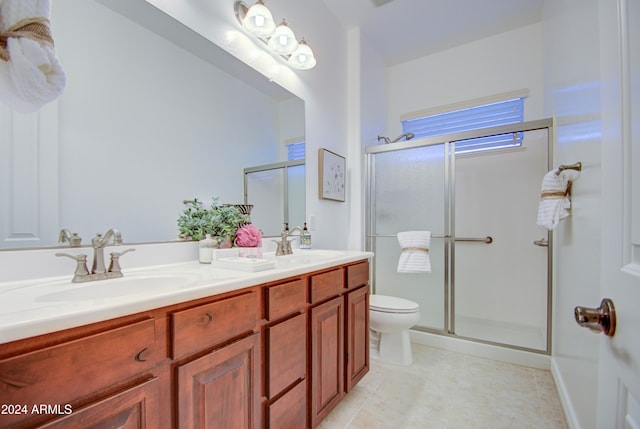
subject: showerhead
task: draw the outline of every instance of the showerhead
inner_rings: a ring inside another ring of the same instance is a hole
[[[407,140],[409,140],[415,137],[415,135],[414,134],[409,132],[409,133],[402,134],[402,135],[391,141],[391,143],[394,143],[399,141],[403,139],[404,138]]]

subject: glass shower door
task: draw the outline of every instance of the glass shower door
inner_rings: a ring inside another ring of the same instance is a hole
[[[393,296],[412,300],[420,305],[420,318],[417,326],[440,331],[445,329],[445,268],[445,205],[447,201],[446,184],[447,169],[445,159],[445,143],[431,146],[378,153],[370,158],[371,182],[375,184],[371,190],[371,201],[375,206],[372,211],[371,228],[371,249],[375,252],[373,286],[376,294]],[[412,230],[427,230],[438,238],[432,237],[430,247],[431,273],[397,273],[397,265],[401,251],[397,238],[399,232]]]
[[[456,155],[455,164],[454,228],[456,240],[454,250],[453,267],[452,329],[458,336],[542,351],[547,348],[548,248],[535,245],[534,241],[547,238],[547,232],[536,225],[540,180],[548,169],[548,142],[546,129],[525,132],[522,149],[478,155]],[[459,240],[463,237],[480,238],[490,236],[494,239],[490,245],[482,242]]]

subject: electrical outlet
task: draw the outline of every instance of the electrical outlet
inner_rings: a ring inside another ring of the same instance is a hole
[[[310,231],[314,231],[316,227],[316,216],[314,215],[310,215],[308,219],[308,224],[307,226]]]

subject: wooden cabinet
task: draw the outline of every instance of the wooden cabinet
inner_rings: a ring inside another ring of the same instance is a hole
[[[266,365],[267,371],[266,377],[267,383],[266,396],[271,399],[296,382],[305,378],[306,372],[307,343],[306,320],[304,313],[265,329],[268,358]]]
[[[68,410],[69,414],[42,426],[43,429],[105,428],[134,429],[146,429],[159,427],[158,396],[158,380],[154,378],[138,386],[126,390],[77,410]]]
[[[6,427],[14,424],[18,427],[33,427],[35,422],[50,420],[58,414],[63,414],[69,409],[74,416],[77,408],[86,406],[89,397],[96,395],[102,391],[106,392],[136,383],[136,379],[151,378],[156,365],[155,354],[155,325],[153,320],[145,320],[140,322],[77,339],[60,343],[0,360],[0,404],[22,407],[22,412],[18,413],[11,411],[0,415],[0,427]]]
[[[311,289],[310,296],[319,299],[335,296],[328,301],[310,309],[309,324],[310,328],[311,354],[311,396],[310,401],[311,427],[316,427],[369,370],[369,262],[363,262],[311,277]],[[314,291],[314,285],[319,287],[319,291]]]
[[[352,388],[369,370],[369,295],[368,286],[363,286],[358,289],[346,295],[346,375],[345,384],[346,392],[349,392]]]
[[[259,316],[259,304],[256,292],[252,291],[235,296],[200,305],[196,307],[176,312],[171,315],[173,331],[172,341],[173,349],[172,357],[176,359],[188,355],[250,332],[255,330]]]
[[[311,424],[314,428],[337,405],[344,395],[344,300],[341,295],[325,303],[312,308],[310,312],[310,333],[311,345],[310,349],[311,357]]]
[[[178,427],[186,429],[198,428],[207,429],[213,428],[228,429],[256,429],[260,427],[260,341],[259,334],[254,334],[199,358],[178,368],[177,392],[178,400]]]
[[[316,427],[366,373],[369,367],[368,332],[369,266],[367,262],[357,262],[267,284],[255,286],[41,336],[0,345],[0,404],[25,407],[26,413],[0,413],[0,428],[187,428],[239,428],[300,429]],[[40,414],[32,411],[41,406],[50,407]]]
[[[304,381],[300,381],[290,390],[286,392],[283,396],[272,403],[268,407],[267,424],[269,429],[302,429],[307,427],[307,386]]]
[[[255,333],[260,315],[259,293],[255,289],[172,313],[172,357],[184,361],[176,367],[177,427],[186,429],[233,428],[258,429],[260,425],[261,367],[261,356],[260,333]]]
[[[265,298],[266,318],[270,323],[264,326],[265,362],[266,370],[264,392],[266,397],[265,406],[265,426],[272,429],[289,428],[294,429],[307,427],[307,391],[306,384],[308,345],[306,308],[307,304],[307,279],[298,279],[281,284],[265,287]]]

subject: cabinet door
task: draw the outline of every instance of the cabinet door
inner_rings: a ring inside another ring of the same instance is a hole
[[[63,407],[60,411],[69,414],[48,424],[39,427],[50,429],[104,429],[108,428],[131,429],[149,429],[159,427],[158,414],[158,380],[154,378],[142,384],[77,410],[71,409],[70,406]]]
[[[243,429],[260,428],[260,341],[259,334],[254,334],[195,360],[178,368],[178,412],[179,428],[189,429],[198,428]]]
[[[267,375],[267,396],[271,399],[298,380],[305,378],[307,362],[307,349],[306,318],[303,313],[293,318],[266,329],[266,352],[268,361],[266,365]]]
[[[364,286],[346,295],[346,316],[347,322],[346,337],[346,391],[349,392],[354,385],[369,371],[369,301],[368,286]]]
[[[338,297],[311,309],[310,323],[311,347],[311,413],[312,427],[314,427],[334,408],[344,395],[344,297]]]

